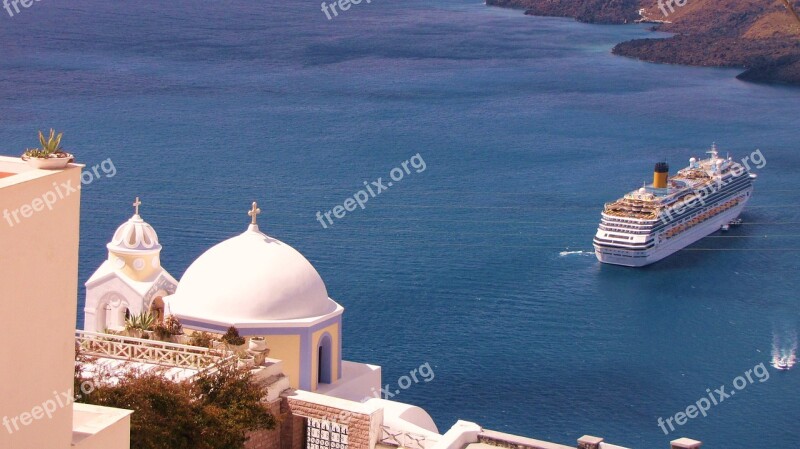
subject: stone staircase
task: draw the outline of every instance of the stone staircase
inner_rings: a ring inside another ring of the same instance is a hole
[[[265,358],[263,363],[253,368],[251,371],[255,383],[263,388],[267,391],[266,400],[270,402],[278,399],[281,393],[291,387],[289,378],[283,372],[282,361],[275,359]]]

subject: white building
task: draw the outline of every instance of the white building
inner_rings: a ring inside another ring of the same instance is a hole
[[[329,297],[324,282],[309,261],[291,246],[260,231],[256,219],[260,211],[253,202],[250,224],[245,231],[210,248],[191,264],[182,278],[174,295],[165,298],[168,313],[175,315],[186,328],[223,334],[233,325],[244,337],[265,337],[270,350],[270,357],[282,360],[284,369],[293,387],[315,392],[322,384],[332,384],[342,379],[341,339],[343,307]]]
[[[72,164],[61,170],[44,170],[31,168],[19,157],[0,157],[0,210],[4,216],[0,227],[0,327],[11,340],[0,346],[0,435],[0,449],[127,449],[130,444],[130,411],[73,403],[73,386],[75,363],[75,307],[77,302],[80,205],[80,178],[82,165]]]
[[[138,198],[134,204],[135,213],[128,221],[120,225],[107,245],[108,257],[89,279],[86,283],[86,298],[84,310],[84,329],[88,331],[101,332],[107,329],[118,331],[124,330],[126,317],[148,311],[161,318],[164,314],[164,297],[175,292],[177,281],[160,265],[160,254],[162,247],[159,242],[157,234],[153,227],[143,220],[139,214],[139,207],[141,203]]]

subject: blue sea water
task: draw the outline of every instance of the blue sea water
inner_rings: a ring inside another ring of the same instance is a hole
[[[163,265],[177,278],[205,248],[245,230],[250,201],[260,201],[262,230],[296,247],[318,268],[332,297],[345,306],[345,358],[382,365],[384,382],[395,386],[399,377],[428,362],[436,377],[403,390],[395,399],[424,406],[444,432],[458,419],[474,420],[484,427],[573,445],[585,433],[633,448],[666,448],[674,437],[687,436],[704,441],[707,448],[790,448],[798,442],[800,375],[769,369],[770,379],[753,384],[666,436],[657,424],[717,389],[770,358],[774,340],[790,347],[800,323],[797,293],[800,246],[799,167],[800,89],[739,82],[731,70],[655,65],[610,55],[610,49],[621,40],[653,36],[644,26],[594,26],[563,19],[526,17],[520,11],[490,8],[477,1],[453,0],[360,3],[329,22],[316,2],[238,1],[102,2],[98,0],[42,1],[10,18],[0,9],[0,153],[15,154],[36,143],[35,130],[55,127],[65,131],[64,144],[89,166],[111,158],[117,175],[97,179],[83,188],[80,273],[82,284],[105,257],[105,245],[116,227],[131,215],[134,196],[143,198],[142,215],[160,232]],[[739,228],[706,239],[656,265],[637,270],[600,265],[589,252],[602,205],[651,177],[653,162],[665,157],[677,169],[715,142],[738,160],[759,148],[767,161]],[[408,176],[325,230],[314,215],[329,210],[418,153],[427,169]],[[82,326],[82,290],[76,324]]]

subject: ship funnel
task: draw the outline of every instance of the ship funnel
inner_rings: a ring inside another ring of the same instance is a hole
[[[655,166],[654,172],[653,185],[654,188],[667,188],[668,184],[667,183],[669,171],[669,165],[665,162],[658,162]]]

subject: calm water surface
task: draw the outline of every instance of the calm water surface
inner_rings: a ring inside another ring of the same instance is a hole
[[[675,414],[713,390],[769,359],[774,344],[790,347],[800,322],[797,292],[800,247],[797,137],[800,126],[800,90],[735,81],[735,71],[654,65],[609,55],[615,42],[650,35],[643,26],[586,26],[569,20],[535,18],[465,0],[363,2],[329,22],[316,2],[236,1],[71,2],[38,1],[15,17],[0,16],[0,146],[11,155],[35,144],[35,129],[66,129],[65,144],[90,166],[111,157],[117,176],[95,180],[83,190],[80,273],[82,284],[105,257],[105,245],[116,227],[130,216],[134,196],[143,197],[142,215],[159,231],[163,263],[177,278],[208,246],[244,231],[250,201],[260,201],[262,230],[295,246],[319,269],[331,296],[345,306],[345,358],[380,364],[387,384],[428,361],[435,370],[434,381],[412,386],[394,399],[424,406],[445,432],[459,417],[486,427],[571,444],[583,434],[599,435],[616,444],[638,448],[667,448],[669,440],[685,435],[704,441],[707,448],[794,447],[800,437],[799,372],[775,372],[666,436],[655,420]],[[715,141],[737,159],[759,148],[767,159],[741,227],[706,239],[660,263],[639,271],[599,265],[589,252],[602,205],[650,178],[654,161],[665,157],[676,170]],[[326,230],[316,221],[316,211],[326,211],[419,152],[427,170],[409,176]]]

